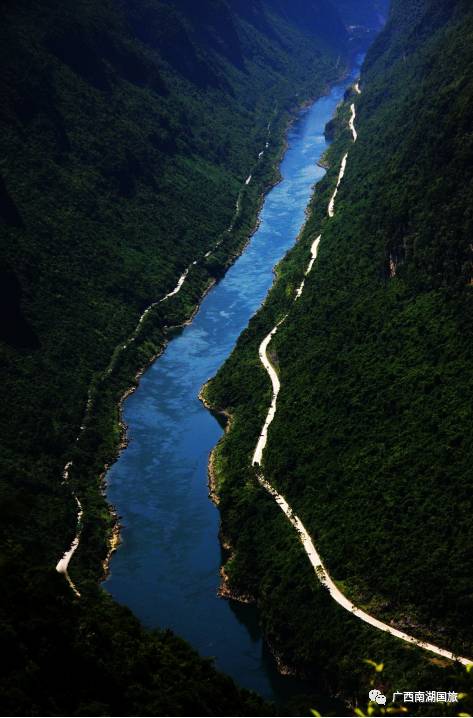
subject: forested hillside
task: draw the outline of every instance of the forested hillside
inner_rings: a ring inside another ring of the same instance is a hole
[[[120,436],[117,403],[139,369],[160,351],[167,337],[165,327],[187,319],[204,291],[241,249],[252,228],[262,192],[274,181],[287,121],[302,101],[319,94],[345,70],[348,58],[346,28],[328,0],[289,4],[276,0],[198,0],[119,0],[91,1],[20,0],[1,5],[0,143],[2,158],[0,183],[1,265],[0,361],[2,370],[0,519],[2,652],[5,662],[0,679],[1,711],[16,714],[247,714],[264,710],[173,636],[146,633],[127,611],[119,609],[99,588],[112,520],[98,479],[106,463],[114,457]],[[84,508],[81,543],[69,570],[83,597],[78,601],[54,566],[76,533],[77,508],[72,489]],[[132,342],[128,343],[145,308],[172,291],[185,270],[189,270],[181,291],[147,314]],[[65,481],[64,466],[73,460]]]
[[[473,657],[471,618],[473,608],[472,496],[472,347],[473,87],[473,12],[468,1],[394,0],[389,23],[369,52],[362,74],[362,94],[346,98],[356,103],[358,140],[354,146],[348,129],[349,105],[340,108],[328,175],[317,190],[310,217],[298,245],[278,268],[277,281],[268,301],[240,339],[237,349],[207,390],[207,400],[232,415],[231,429],[217,449],[216,462],[224,536],[231,546],[226,571],[234,591],[253,594],[261,609],[267,636],[283,661],[305,675],[324,674],[328,683],[355,697],[366,672],[365,657],[385,663],[383,678],[386,690],[431,685],[462,685],[462,672],[368,626],[336,605],[317,580],[293,530],[269,495],[257,484],[250,461],[271,400],[270,382],[257,354],[261,339],[290,310],[268,348],[282,385],[264,457],[264,477],[283,494],[309,530],[333,579],[350,599],[376,617],[459,654]],[[322,233],[318,258],[300,300],[292,306],[314,239]],[[326,217],[343,154],[349,152],[347,170],[339,190],[335,218]],[[445,707],[424,706],[422,714],[443,714]]]

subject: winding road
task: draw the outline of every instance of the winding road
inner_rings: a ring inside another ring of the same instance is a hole
[[[338,193],[339,188],[344,176],[347,164],[348,157],[348,153],[343,157],[339,173],[338,178],[337,184],[333,194],[330,200],[328,208],[328,214],[330,218],[333,218],[335,214],[335,200]]]
[[[355,126],[356,115],[356,111],[355,104],[353,103],[350,108],[351,112],[351,116],[349,121],[349,125],[351,132],[352,130],[353,141],[356,142],[357,140],[358,135]]]
[[[252,465],[257,468],[257,475],[259,483],[274,499],[295,529],[319,581],[327,588],[332,598],[341,606],[359,619],[372,626],[399,639],[442,657],[466,665],[473,664],[473,659],[460,656],[427,642],[418,639],[374,617],[352,603],[339,589],[328,572],[308,532],[299,518],[282,495],[265,479],[262,468],[263,455],[267,442],[269,427],[275,417],[277,406],[277,398],[281,388],[279,377],[268,356],[268,349],[271,341],[283,322],[287,320],[289,314],[286,314],[265,337],[259,346],[259,357],[271,380],[273,393],[270,407],[252,458]],[[294,302],[298,300],[304,291],[305,279],[312,269],[316,259],[321,236],[314,241],[311,250],[311,258],[304,277],[294,297]],[[328,212],[329,218],[335,215],[335,199],[347,165],[348,152],[343,158],[336,189],[329,203]],[[352,133],[353,143],[357,141],[358,135],[355,128],[356,108],[354,102],[351,106],[351,115],[349,126]],[[356,94],[362,94],[357,82],[355,88]]]

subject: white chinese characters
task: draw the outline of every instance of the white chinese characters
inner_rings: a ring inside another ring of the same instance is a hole
[[[420,691],[412,692],[408,691],[406,692],[395,692],[393,695],[393,703],[400,701],[406,703],[458,703],[458,693],[454,691]]]

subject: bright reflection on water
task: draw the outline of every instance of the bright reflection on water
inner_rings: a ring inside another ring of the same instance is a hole
[[[299,689],[293,680],[280,677],[262,641],[255,608],[233,604],[217,597],[221,553],[218,537],[219,513],[208,498],[207,465],[209,453],[223,431],[213,416],[204,409],[197,397],[202,384],[215,373],[231,351],[237,338],[263,300],[273,281],[273,267],[294,243],[303,223],[312,187],[325,173],[316,164],[327,147],[323,134],[325,125],[333,115],[349,80],[301,113],[288,135],[289,147],[281,166],[283,181],[268,194],[262,210],[260,226],[244,253],[221,281],[204,300],[194,320],[170,343],[165,352],[144,375],[138,389],[125,403],[125,420],[129,427],[129,446],[108,474],[108,497],[123,518],[122,545],[112,559],[110,576],[104,586],[118,601],[127,605],[148,626],[168,627],[189,641],[202,655],[215,657],[217,666],[232,676],[241,685],[255,690],[266,697],[278,700]]]

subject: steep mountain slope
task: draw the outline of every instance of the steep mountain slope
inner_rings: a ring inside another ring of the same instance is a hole
[[[345,595],[372,614],[419,637],[473,658],[473,635],[471,631],[473,553],[470,546],[473,446],[471,440],[472,249],[473,165],[471,134],[472,119],[473,13],[469,3],[428,0],[414,4],[396,0],[387,27],[369,53],[362,75],[362,94],[350,96],[338,119],[339,130],[330,154],[331,171],[317,193],[302,240],[279,269],[277,283],[267,304],[242,336],[237,350],[206,392],[209,401],[233,414],[232,428],[216,453],[224,533],[234,549],[226,569],[235,589],[254,594],[264,614],[267,634],[285,661],[307,674],[322,670],[332,683],[354,691],[366,656],[387,663],[386,685],[460,684],[463,678],[438,675],[428,656],[366,627],[335,605],[317,581],[291,527],[271,500],[257,485],[249,463],[271,399],[267,374],[259,362],[258,348],[264,336],[290,308],[315,238],[322,234],[318,258],[301,296],[268,348],[282,384],[264,458],[264,474],[302,518],[334,579]],[[335,218],[328,218],[327,209],[345,152],[349,151],[347,169],[338,193]],[[348,125],[350,103],[356,102],[358,139],[354,147]]]
[[[1,6],[1,176],[0,180],[1,262],[0,356],[3,392],[0,422],[2,435],[1,464],[2,619],[5,656],[10,660],[1,675],[2,709],[10,712],[68,714],[77,712],[147,714],[262,710],[173,637],[146,634],[128,613],[122,611],[98,590],[112,522],[97,477],[114,455],[120,436],[116,404],[138,370],[160,351],[167,337],[165,328],[185,321],[205,289],[218,277],[250,233],[262,192],[272,182],[290,112],[306,97],[318,94],[343,71],[348,51],[345,28],[328,0],[306,3],[303,23],[278,0],[227,3],[222,0],[107,0],[101,3],[22,0]],[[81,542],[69,571],[83,594],[79,603],[54,567],[76,532],[77,508],[72,489],[84,508]],[[170,299],[143,315],[145,308],[168,294]]]

